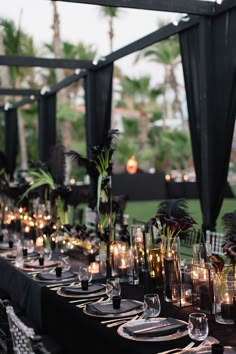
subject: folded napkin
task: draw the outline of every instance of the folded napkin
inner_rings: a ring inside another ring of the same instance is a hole
[[[38,259],[33,261],[27,262],[25,262],[24,265],[25,268],[34,268],[39,269],[37,268],[41,269],[44,268],[53,267],[57,266],[59,262],[49,260],[45,260],[44,263],[44,265],[39,265],[39,263]]]
[[[87,311],[91,313],[92,314],[102,315],[111,314],[119,314],[131,311],[140,308],[140,310],[143,306],[144,305],[136,302],[136,301],[128,299],[122,299],[121,302],[120,309],[114,309],[113,306],[112,302],[105,302],[89,304],[86,307]]]
[[[68,271],[65,271],[64,273],[63,271],[60,277],[57,277],[55,272],[51,273],[47,273],[45,272],[37,274],[36,277],[41,280],[58,280],[56,281],[60,280],[72,278],[75,278],[76,276],[77,275],[73,273]]]
[[[87,290],[83,290],[81,287],[75,286],[65,286],[61,288],[61,290],[63,293],[77,295],[85,295],[96,293],[101,291],[105,289],[105,286],[101,284],[96,284],[96,283],[94,284],[89,284],[89,288]]]
[[[172,318],[168,318],[164,320],[159,322],[158,320],[156,321],[143,320],[142,322],[138,324],[134,322],[134,324],[129,323],[129,325],[123,327],[124,332],[125,332],[132,336],[152,336],[150,337],[164,336],[175,333],[179,330],[183,330],[187,329],[187,324],[182,322],[179,320]]]

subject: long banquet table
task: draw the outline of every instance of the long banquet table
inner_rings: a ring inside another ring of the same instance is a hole
[[[76,307],[76,303],[68,303],[72,299],[58,295],[56,291],[52,290],[43,283],[37,282],[27,273],[17,268],[10,262],[0,256],[0,288],[8,292],[13,301],[25,310],[27,317],[35,323],[39,330],[52,336],[60,343],[63,349],[63,354],[95,353],[102,354],[154,354],[172,348],[185,346],[191,341],[188,335],[179,339],[171,341],[155,342],[144,342],[129,340],[117,334],[117,327],[109,328],[100,323],[102,318],[93,317],[85,314],[82,309]],[[224,325],[216,323],[213,315],[208,314],[210,332],[209,335],[213,336],[219,340],[222,344],[227,345],[236,346],[236,325]],[[173,317],[187,321],[189,313],[197,311],[193,307],[179,308],[163,301],[162,292],[160,294],[162,307],[160,317]],[[131,285],[127,283],[122,283],[122,297],[143,301],[144,289],[142,285]],[[104,279],[98,277],[97,281],[104,282]],[[74,260],[74,264],[78,261]]]

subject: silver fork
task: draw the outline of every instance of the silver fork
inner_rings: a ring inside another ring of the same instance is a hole
[[[105,326],[110,328],[114,326],[117,326],[124,323],[131,322],[136,320],[141,319],[143,318],[144,314],[140,314],[142,315],[137,315],[132,318],[127,320],[127,319],[125,320],[124,318],[116,321],[117,322],[110,323]]]
[[[165,351],[156,353],[159,354],[164,354],[175,353],[176,351],[176,354],[189,349],[193,347],[195,343],[196,342],[192,342],[190,343],[186,346],[183,348],[175,348]]]

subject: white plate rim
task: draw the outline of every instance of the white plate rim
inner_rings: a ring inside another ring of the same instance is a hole
[[[140,308],[141,309],[136,309],[126,312],[118,314],[107,314],[101,315],[103,314],[97,314],[91,313],[88,311],[86,305],[83,309],[83,312],[87,315],[94,317],[107,318],[120,318],[135,315],[143,312],[143,308],[143,302],[136,300],[132,299],[133,302],[134,301],[138,304],[140,304]],[[132,300],[131,299],[127,299],[130,300]],[[92,304],[91,302],[90,306]],[[123,298],[122,300],[124,300]]]
[[[89,294],[85,295],[87,294],[66,294],[61,291],[61,289],[60,287],[57,291],[57,294],[64,297],[73,298],[82,298],[86,299],[87,298],[91,298],[105,295],[106,293],[105,284],[101,284],[104,285],[104,289],[100,289],[102,290],[94,293]]]
[[[77,278],[77,274],[74,274],[73,278],[72,276],[64,279],[60,279],[60,277],[57,278],[59,279],[48,280],[44,280],[36,278],[39,273],[49,273],[47,272],[39,272],[41,271],[37,272],[37,273],[32,275],[32,277],[35,281],[43,283],[54,284],[66,282],[70,282]]]
[[[126,322],[118,327],[117,332],[121,337],[131,340],[135,341],[148,342],[160,342],[169,340],[173,340],[181,338],[187,335],[188,335],[188,330],[182,331],[178,331],[175,333],[163,336],[159,336],[155,337],[147,336],[141,337],[143,336],[137,336],[137,337],[129,335],[128,333],[124,332],[123,328],[128,324]],[[162,321],[168,319],[163,317],[159,317],[154,319],[149,319],[149,321],[157,322]],[[141,323],[146,320],[144,319],[139,319],[134,322]],[[186,321],[180,320],[178,321],[180,321],[187,325],[188,324]]]

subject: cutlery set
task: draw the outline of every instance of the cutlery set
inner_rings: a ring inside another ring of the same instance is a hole
[[[209,346],[215,343],[218,343],[219,341],[213,337],[208,336],[203,342],[202,341],[199,345],[195,346],[196,342],[192,342],[187,345],[186,347],[182,348],[176,348],[161,352],[155,353],[158,354],[181,354],[187,352],[190,348],[191,350],[191,352],[198,352],[200,348],[202,348],[206,346]]]
[[[142,314],[140,315],[132,316],[120,318],[112,319],[114,320],[101,321],[101,324],[106,324],[106,327],[110,328],[113,327],[118,326],[125,323],[132,321],[139,320],[137,319],[142,319],[144,315]]]

